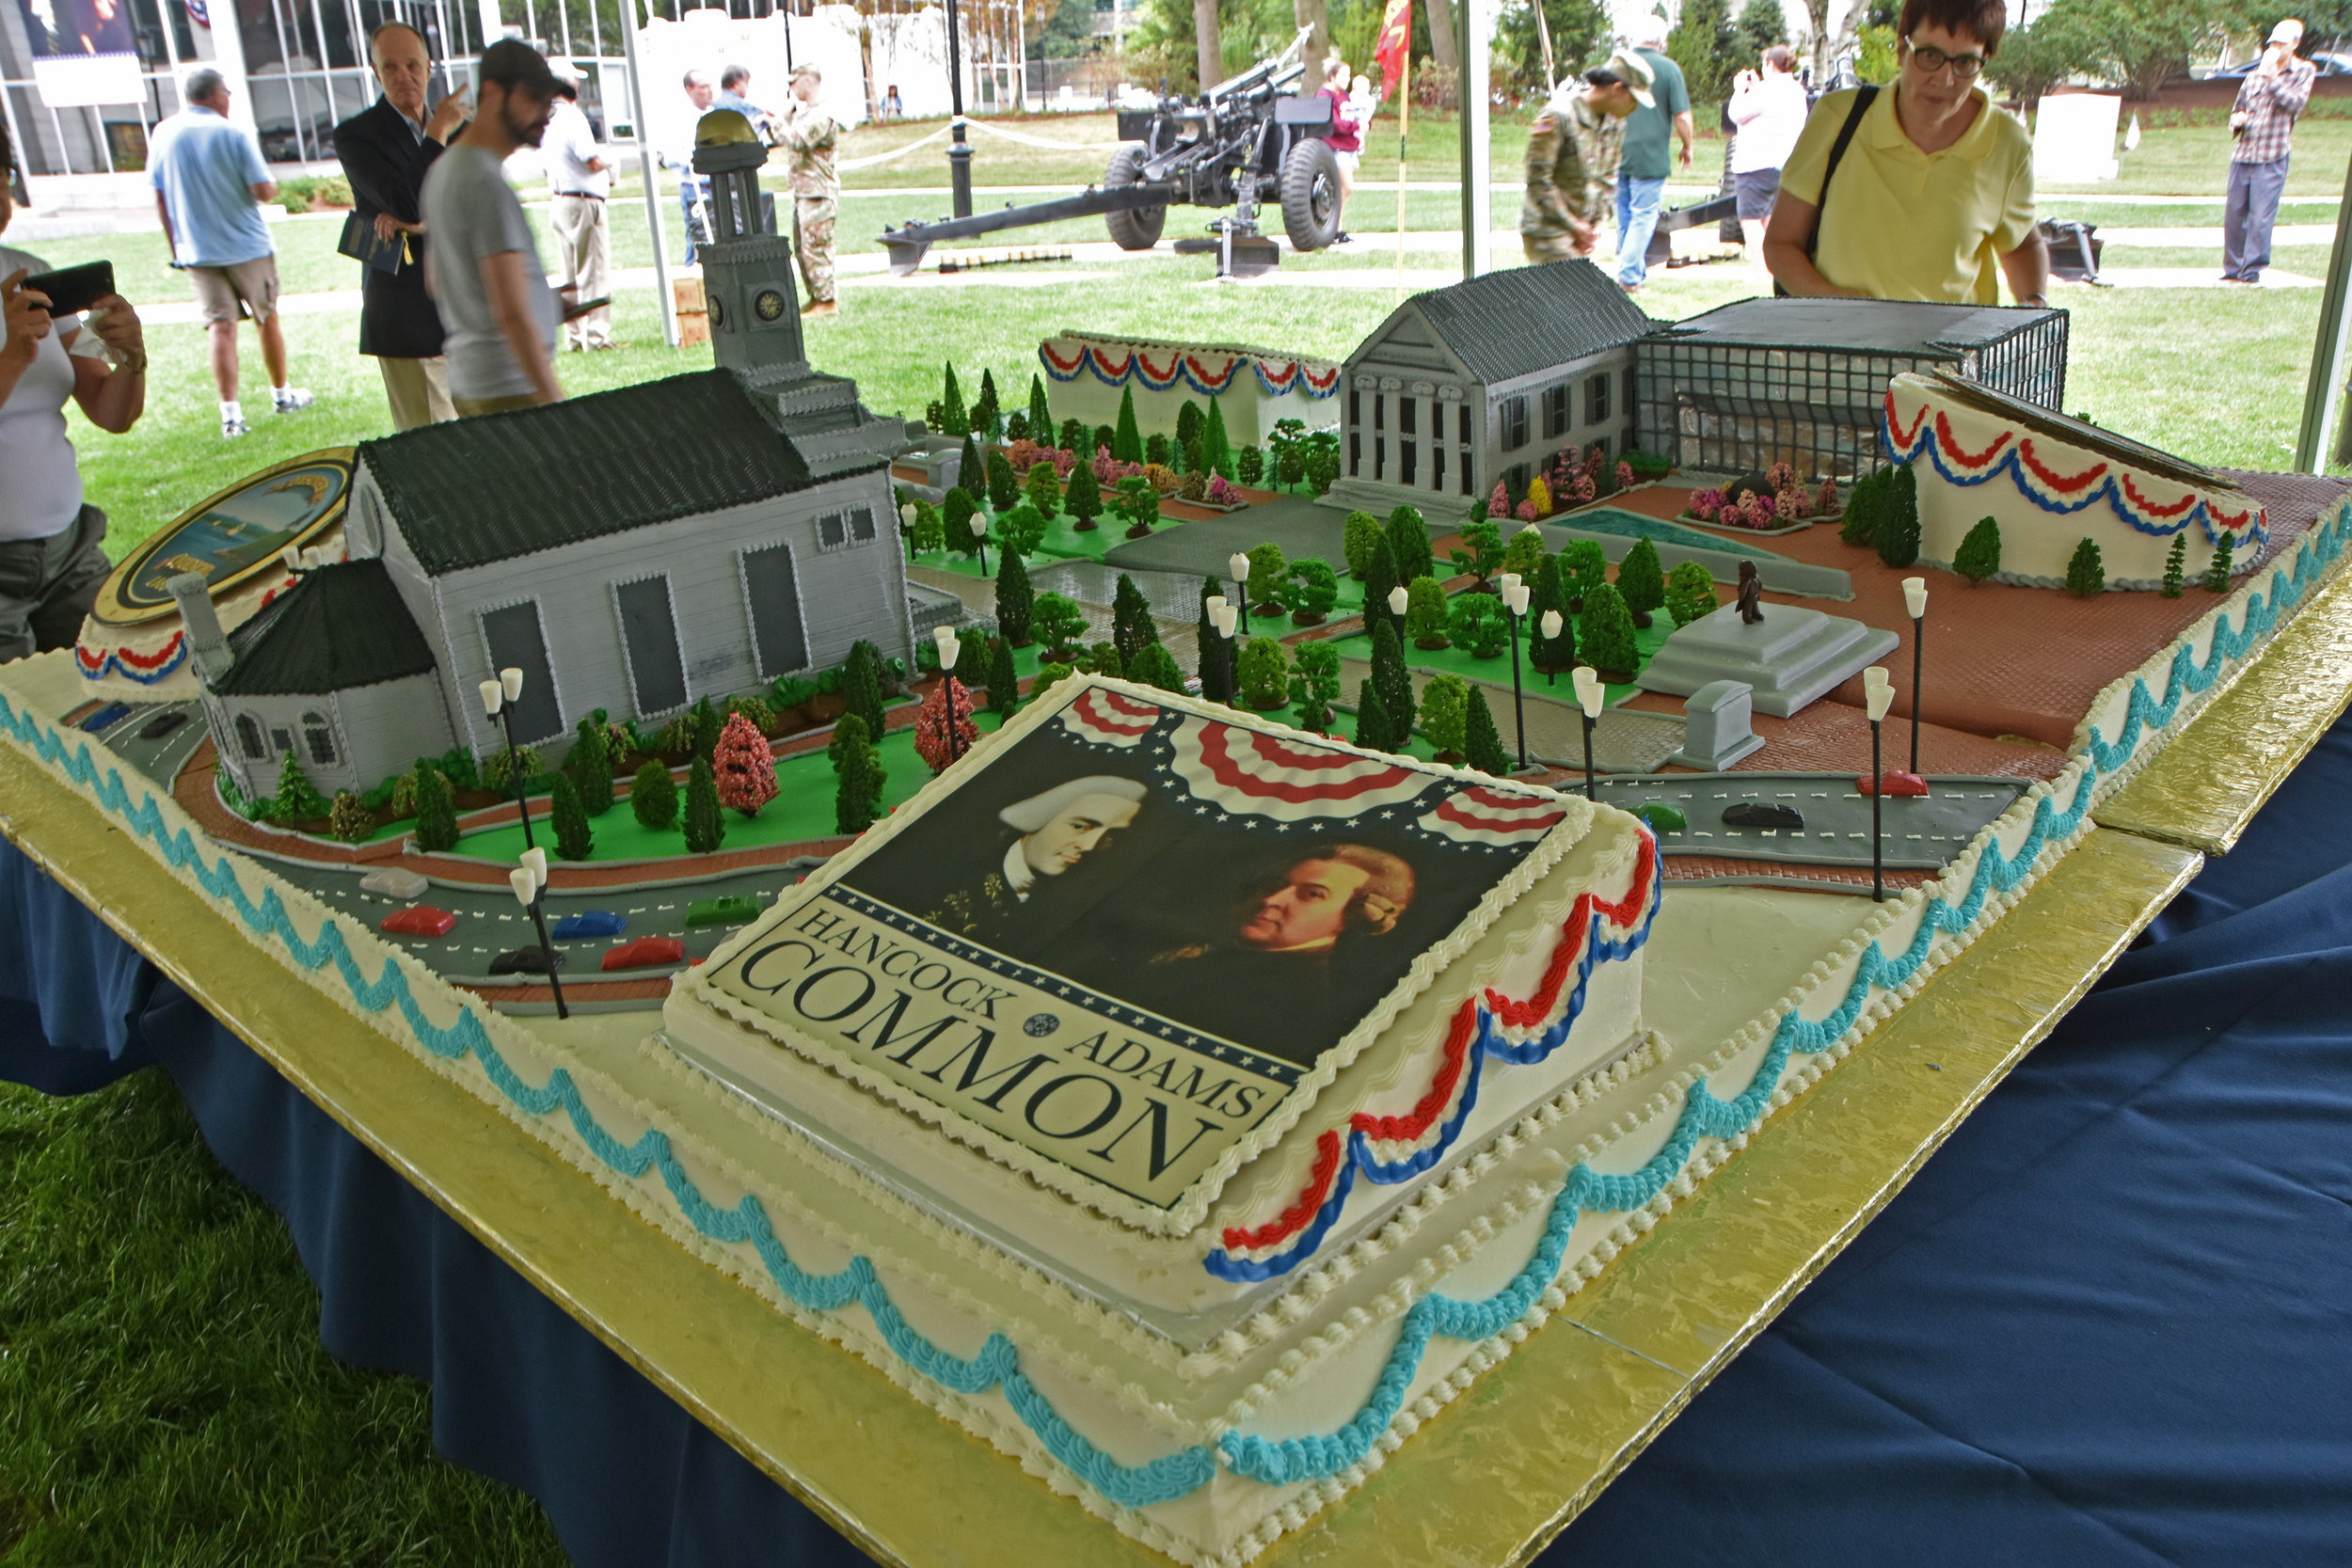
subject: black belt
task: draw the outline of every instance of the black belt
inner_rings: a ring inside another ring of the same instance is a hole
[[[606,197],[590,193],[576,191],[557,191],[552,194],[561,197],[569,197],[601,202],[607,200]]]

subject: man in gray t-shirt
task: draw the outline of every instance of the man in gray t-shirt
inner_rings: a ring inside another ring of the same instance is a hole
[[[549,289],[522,206],[501,173],[502,164],[518,148],[540,144],[555,95],[556,81],[543,57],[517,40],[501,40],[481,56],[477,114],[427,173],[420,198],[426,238],[426,279],[443,322],[451,401],[461,418],[562,400],[551,361],[561,320],[556,296]]]

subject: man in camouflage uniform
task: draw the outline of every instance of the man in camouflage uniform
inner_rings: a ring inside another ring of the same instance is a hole
[[[1519,228],[1528,261],[1542,262],[1589,255],[1607,214],[1613,210],[1615,181],[1624,139],[1623,121],[1637,107],[1650,103],[1653,74],[1646,63],[1629,52],[1621,52],[1556,93],[1534,124],[1526,163],[1526,187]]]
[[[834,156],[840,127],[818,102],[822,78],[815,67],[802,64],[793,72],[787,110],[778,122],[781,145],[787,150],[793,203],[793,240],[799,266],[809,297],[803,316],[821,316],[835,313],[834,232],[840,187]]]

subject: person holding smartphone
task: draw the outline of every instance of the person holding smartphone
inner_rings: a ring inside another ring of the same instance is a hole
[[[2294,127],[2313,91],[2317,67],[2296,55],[2305,32],[2301,22],[2290,18],[2276,24],[2258,66],[2242,82],[2229,120],[2233,139],[2225,202],[2223,281],[2246,284],[2259,283],[2262,271],[2270,264],[2271,238],[2289,165]]]
[[[0,663],[72,644],[110,568],[102,547],[106,515],[86,500],[63,410],[70,397],[97,427],[118,435],[131,429],[144,410],[146,357],[141,322],[129,303],[112,292],[92,302],[86,318],[52,316],[48,296],[24,286],[28,277],[51,270],[38,259],[0,245],[0,317],[6,321],[0,350]],[[14,153],[6,124],[0,124],[0,232],[13,217]]]

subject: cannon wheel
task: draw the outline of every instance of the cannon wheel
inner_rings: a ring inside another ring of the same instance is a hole
[[[1330,246],[1340,233],[1341,190],[1338,166],[1330,146],[1320,139],[1307,138],[1294,146],[1283,161],[1280,183],[1280,203],[1286,230],[1293,246],[1303,253]]]
[[[1106,229],[1112,241],[1124,250],[1138,251],[1153,249],[1163,233],[1167,211],[1165,204],[1142,208],[1110,212],[1105,214]],[[1147,153],[1141,146],[1122,147],[1112,158],[1103,182],[1106,189],[1139,183]]]

